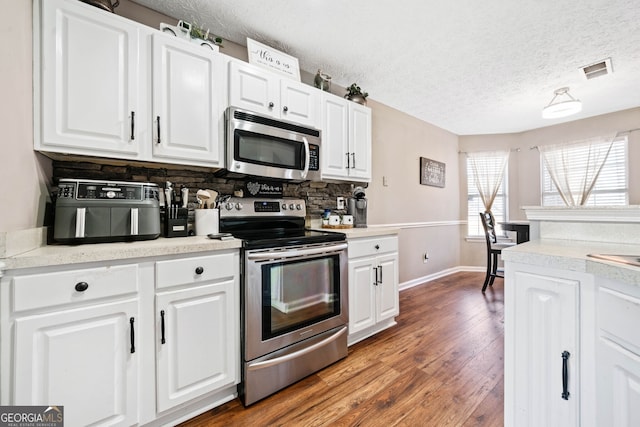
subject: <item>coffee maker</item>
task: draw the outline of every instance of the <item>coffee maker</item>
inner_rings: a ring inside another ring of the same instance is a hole
[[[365,193],[363,187],[356,187],[353,192],[353,197],[348,199],[347,209],[348,215],[353,215],[353,223],[355,228],[367,228],[367,200],[365,197]]]

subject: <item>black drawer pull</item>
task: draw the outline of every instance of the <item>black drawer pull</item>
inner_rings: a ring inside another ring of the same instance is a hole
[[[130,319],[130,336],[131,344],[130,353],[135,353],[135,342],[134,323],[134,319],[132,316]]]
[[[165,344],[166,343],[165,336],[165,311],[163,310],[162,309],[160,313],[161,315],[161,344]]]
[[[78,292],[83,292],[87,290],[89,286],[88,283],[84,282],[78,282],[75,286],[75,290]]]
[[[568,390],[568,360],[571,354],[567,351],[563,351],[562,356],[563,361],[562,370],[562,385],[563,383],[562,399],[567,400],[569,399],[570,393]]]
[[[373,247],[377,250],[381,249],[379,248],[381,247],[377,244]]]
[[[195,271],[196,274],[199,275],[203,274],[204,270],[205,269],[201,266],[200,266],[196,268]]]

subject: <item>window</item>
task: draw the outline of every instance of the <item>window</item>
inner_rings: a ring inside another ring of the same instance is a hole
[[[626,137],[614,141],[606,161],[599,175],[593,190],[585,206],[624,205],[628,205],[628,175],[627,171],[628,145]],[[565,205],[550,177],[545,162],[541,160],[542,168],[542,206],[564,206]],[[571,153],[569,168],[580,168],[587,156],[587,147],[575,147]]]
[[[480,218],[479,213],[485,211],[483,203],[475,183],[472,169],[470,161],[467,157],[467,177],[468,199],[468,227],[467,236],[484,236],[484,232]],[[491,210],[494,216],[496,223],[496,234],[504,236],[505,234],[502,230],[499,222],[506,221],[507,201],[507,187],[506,183],[508,175],[507,167],[504,171],[504,177],[498,191]],[[490,172],[495,175],[496,171],[500,168],[503,158],[496,155],[494,165],[494,170]]]

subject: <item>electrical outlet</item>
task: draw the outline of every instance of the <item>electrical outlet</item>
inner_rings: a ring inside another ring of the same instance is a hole
[[[427,263],[429,259],[429,255],[428,252],[425,252],[423,255],[423,263]]]
[[[338,210],[342,210],[345,209],[345,201],[344,197],[337,197],[337,208]]]

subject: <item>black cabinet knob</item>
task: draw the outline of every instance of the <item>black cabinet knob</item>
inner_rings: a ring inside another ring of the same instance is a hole
[[[274,103],[273,102],[269,102],[268,106],[269,108],[273,108],[274,107]]]
[[[284,112],[287,112],[288,111],[288,107],[286,106],[284,106],[283,109]]]
[[[204,268],[200,266],[195,269],[195,273],[198,275],[200,275],[204,272]]]
[[[88,283],[84,282],[78,282],[75,286],[75,290],[78,292],[83,292],[87,290],[89,286]]]
[[[377,243],[375,246],[376,251],[377,250],[381,249],[380,248],[380,247]]]

